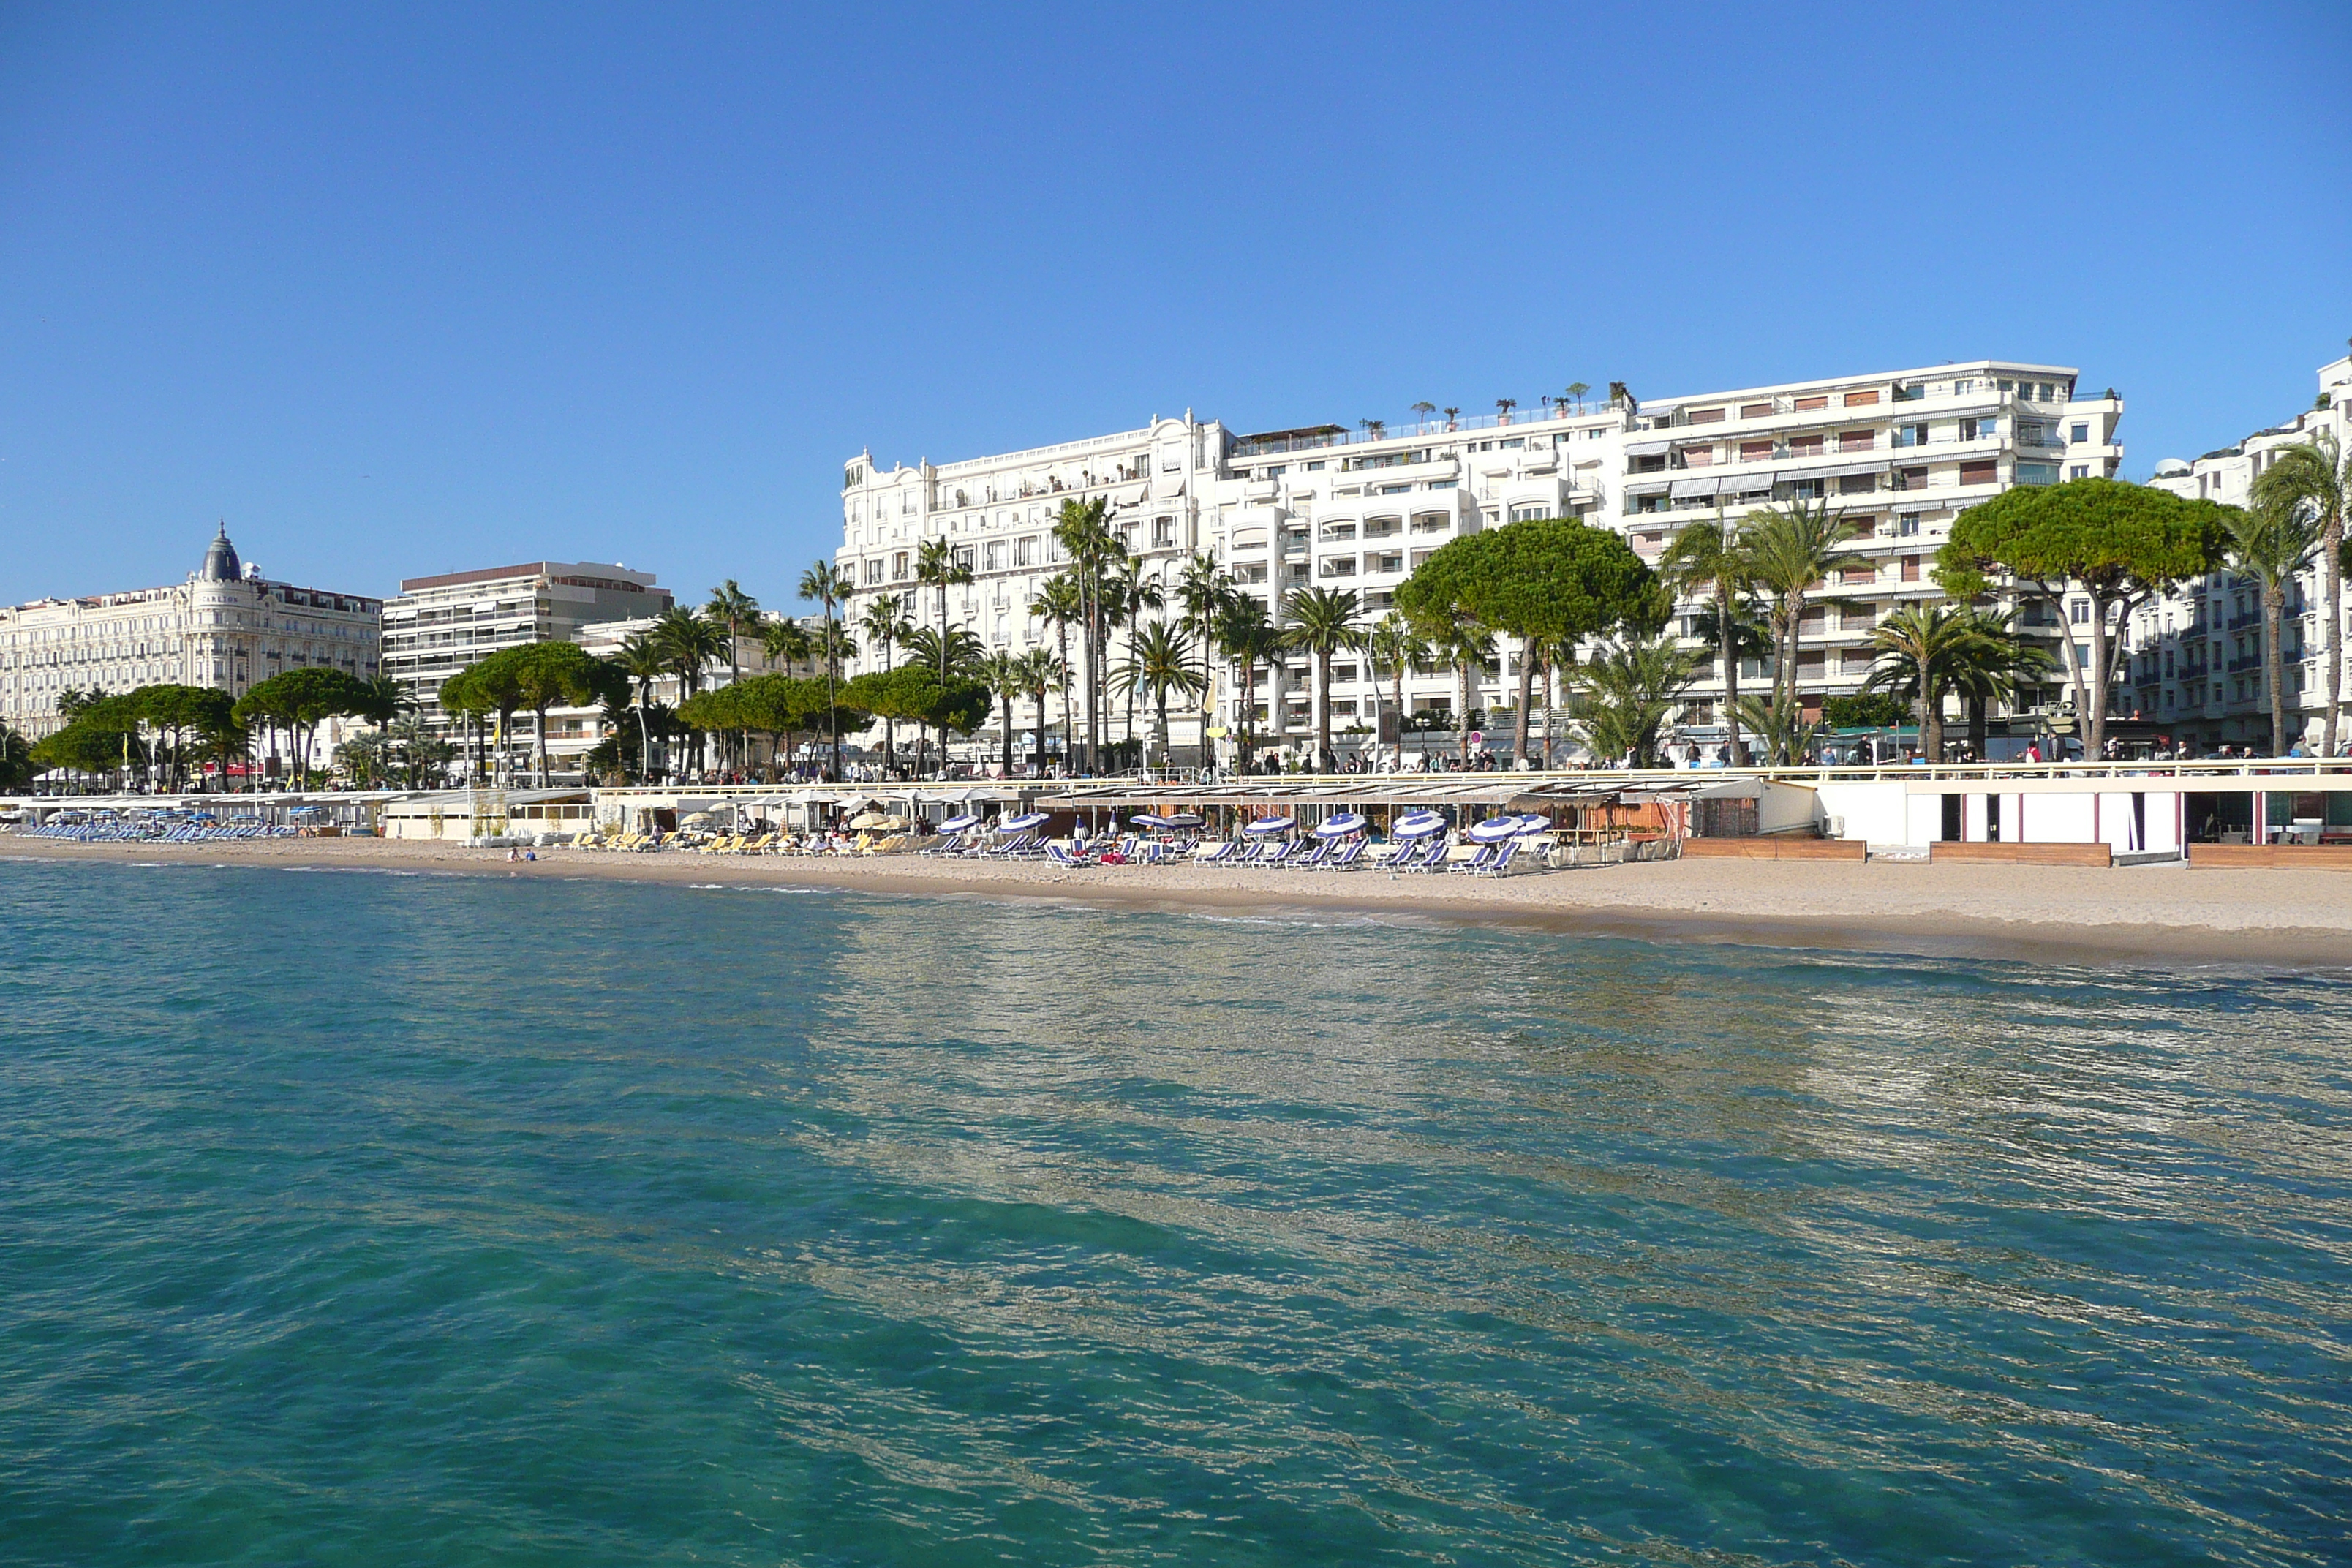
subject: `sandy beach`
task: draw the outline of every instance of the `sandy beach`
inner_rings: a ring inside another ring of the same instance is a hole
[[[1664,940],[1703,940],[1945,956],[2000,956],[2063,963],[2126,960],[2168,967],[2200,964],[2352,967],[2352,875],[2322,870],[2190,870],[2177,864],[2112,869],[1950,865],[1700,860],[1573,869],[1500,879],[1177,867],[1101,867],[1072,870],[1034,862],[777,858],[541,850],[537,862],[509,863],[504,851],[365,839],[304,839],[202,845],[78,844],[0,837],[0,856],[132,864],[173,862],[700,884],[822,886],[891,894],[1050,899],[1114,907],[1257,911],[1349,910]]]

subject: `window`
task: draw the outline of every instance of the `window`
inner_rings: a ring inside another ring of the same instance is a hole
[[[1843,405],[1846,408],[1876,405],[1881,399],[1877,389],[1850,391],[1843,395]]]
[[[1994,438],[1998,430],[1998,421],[1990,417],[1978,418],[1972,417],[1960,420],[1958,439],[1964,442]]]
[[[1691,411],[1687,416],[1687,423],[1693,425],[1707,424],[1721,422],[1726,418],[1727,410],[1721,406],[1715,408]]]
[[[1792,436],[1789,443],[1790,455],[1798,458],[1821,456],[1824,450],[1825,437],[1819,433]]]
[[[1873,430],[1851,430],[1839,433],[1839,447],[1840,451],[1858,451],[1870,450],[1874,447],[1876,432]]]
[[[2077,479],[2088,477],[2089,473],[2089,466],[2084,464],[2071,465],[2068,476],[2070,479]]]
[[[1431,480],[1425,487],[1429,491],[1448,490],[1456,488],[1458,481],[1452,479]]]
[[[1816,395],[1795,398],[1793,405],[1794,409],[1799,412],[1823,409],[1828,406],[1828,399],[1826,395]]]
[[[1511,506],[1509,512],[1509,520],[1514,522],[1535,520],[1552,516],[1554,509],[1549,505],[1541,503],[1521,503]]]
[[[1769,439],[1743,442],[1739,448],[1739,457],[1741,461],[1752,461],[1769,459],[1772,454],[1773,445]]]
[[[1014,542],[1013,561],[1015,567],[1029,567],[1036,564],[1036,555],[1037,539],[1033,536],[1020,539]]]
[[[1921,519],[1919,513],[1902,514],[1897,521],[1897,536],[1904,538],[1915,538],[1920,535],[1921,528]]]
[[[1922,558],[1915,555],[1902,558],[1902,580],[1906,583],[1916,583],[1921,581]]]
[[[1843,495],[1864,494],[1874,492],[1878,487],[1878,477],[1874,474],[1843,476],[1839,481],[1839,493]]]
[[[2018,462],[2015,471],[2016,482],[2021,485],[2056,485],[2059,481],[2059,464]]]
[[[1928,426],[1924,422],[1896,426],[1893,433],[1892,443],[1895,447],[1923,447],[1928,443]]]
[[[2071,625],[2088,625],[2090,620],[2088,600],[2076,599],[2070,602],[2069,609]]]
[[[1160,517],[1153,519],[1151,539],[1153,548],[1171,548],[1175,542],[1175,520],[1171,517]]]
[[[1998,482],[1998,464],[1991,460],[1961,463],[1959,469],[1959,482],[1963,485],[1992,484]]]
[[[1394,495],[1410,493],[1413,487],[1409,483],[1377,486],[1375,493],[1381,495]]]
[[[2090,439],[2090,427],[2087,423],[2078,422],[2071,426],[2070,441],[2076,444],[2087,444]]]
[[[1742,405],[1739,413],[1741,419],[1750,419],[1769,416],[1772,412],[1772,405],[1769,402]]]

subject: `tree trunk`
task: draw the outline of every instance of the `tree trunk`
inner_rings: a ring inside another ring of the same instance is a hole
[[[1402,737],[1406,715],[1402,690],[1405,676],[1405,660],[1400,658],[1393,678],[1392,694],[1397,729],[1397,739],[1394,745],[1394,765],[1396,773],[1402,773]]]
[[[1719,657],[1722,662],[1727,737],[1727,760],[1733,766],[1744,766],[1748,759],[1739,727],[1738,652],[1733,602],[1728,593],[1718,591],[1717,597],[1719,637]]]
[[[1520,658],[1517,709],[1514,726],[1513,762],[1515,766],[1523,765],[1527,759],[1529,731],[1529,719],[1533,690],[1534,656],[1531,641],[1523,641]]]
[[[1001,754],[1003,774],[1010,779],[1013,765],[1013,696],[1009,690],[1002,696],[1002,712],[1003,721]]]
[[[1317,735],[1318,752],[1311,772],[1320,773],[1331,755],[1329,717],[1329,661],[1328,654],[1318,652],[1315,655],[1317,710]]]
[[[2322,596],[2328,617],[2326,660],[2326,704],[2323,723],[2322,755],[2335,756],[2338,742],[2343,663],[2344,614],[2341,591],[2340,564],[2345,528],[2340,511],[2330,513],[2322,533]]]
[[[2284,584],[2264,584],[2263,593],[2265,614],[2265,669],[2271,713],[2271,756],[2283,756],[2288,748],[2284,731],[2284,706],[2283,642]]]
[[[1469,717],[1473,692],[1472,676],[1473,661],[1465,659],[1458,663],[1459,686],[1462,701],[1457,728],[1459,755],[1466,772],[1469,764],[1470,730]]]

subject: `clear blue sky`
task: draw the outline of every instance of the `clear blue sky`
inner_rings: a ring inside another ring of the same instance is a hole
[[[1339,7],[848,8],[4,5],[0,5],[0,600],[151,584],[192,570],[216,517],[270,574],[348,591],[389,593],[399,576],[545,556],[626,560],[697,598],[725,575],[781,607],[803,564],[836,542],[841,460],[942,460],[1124,428],[1187,406],[1241,428],[1402,416],[1417,398],[1471,408],[1620,378],[1645,395],[1990,355],[2070,363],[2127,395],[2128,471],[2223,444],[2308,405],[2312,375],[2352,334],[2352,6]]]

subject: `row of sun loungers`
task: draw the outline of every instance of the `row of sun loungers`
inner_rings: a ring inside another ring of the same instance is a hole
[[[296,837],[297,827],[255,823],[218,824],[117,822],[52,823],[19,831],[18,837],[84,843],[106,842],[176,843],[222,842]]]

